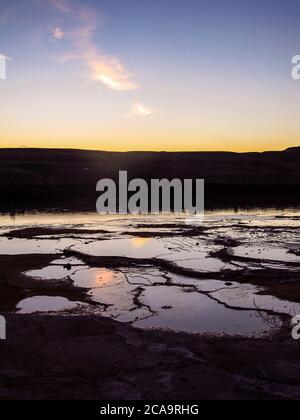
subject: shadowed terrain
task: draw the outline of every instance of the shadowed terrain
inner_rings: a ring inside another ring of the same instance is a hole
[[[117,179],[119,170],[127,170],[130,178],[206,178],[206,206],[232,207],[237,206],[295,205],[299,202],[300,170],[300,148],[282,152],[241,154],[229,153],[112,153],[87,151],[22,149],[0,151],[0,184],[1,210],[44,209],[92,210],[92,213],[53,212],[13,217],[2,216],[0,239],[0,310],[7,320],[7,339],[0,344],[0,399],[86,399],[105,400],[156,399],[161,400],[300,399],[299,368],[299,343],[291,338],[291,316],[299,312],[300,303],[299,272],[299,213],[294,210],[232,213],[214,212],[201,224],[192,219],[187,223],[187,216],[171,215],[124,217],[99,217],[95,211],[97,180],[106,177]]]
[[[107,319],[96,317],[60,317],[7,315],[9,339],[0,346],[0,399],[53,399],[138,400],[142,399],[155,400],[201,400],[264,399],[269,400],[299,398],[299,348],[297,342],[291,342],[290,338],[280,334],[266,340],[222,337],[197,336],[167,332],[137,330]]]
[[[32,208],[61,207],[80,210],[94,210],[97,196],[95,189],[98,180],[106,177],[117,179],[120,170],[127,170],[130,178],[139,177],[148,180],[155,178],[204,178],[206,183],[206,207],[289,205],[299,204],[300,170],[300,148],[292,148],[282,152],[249,153],[197,152],[160,153],[143,152],[118,153],[95,151],[42,149],[0,149],[0,188],[1,210],[7,210]]]

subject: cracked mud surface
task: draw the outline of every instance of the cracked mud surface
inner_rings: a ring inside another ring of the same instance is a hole
[[[118,217],[101,218],[94,215],[52,215],[51,224],[46,224],[47,217],[32,225],[25,217],[13,225],[7,221],[0,234],[0,277],[2,292],[0,302],[2,311],[18,311],[22,313],[47,312],[103,315],[144,328],[161,328],[179,331],[253,336],[271,332],[277,329],[293,315],[300,312],[300,296],[299,217],[294,214],[265,213],[225,214],[211,213],[203,224],[196,217],[187,219],[182,216]]]
[[[10,360],[12,367],[7,370],[1,366],[0,398],[14,398],[14,392],[27,399],[31,391],[23,389],[26,380],[33,388],[41,386],[41,392],[50,398],[56,391],[51,387],[70,385],[69,398],[76,397],[76,381],[81,382],[87,398],[126,398],[144,398],[148,390],[164,384],[164,398],[180,398],[179,393],[184,391],[189,398],[245,398],[276,398],[300,397],[296,375],[296,350],[298,343],[292,341],[290,321],[292,316],[300,313],[300,219],[296,213],[267,213],[251,212],[238,215],[214,213],[208,215],[204,223],[194,218],[186,219],[182,216],[118,217],[101,217],[90,214],[60,215],[36,215],[34,224],[31,218],[3,219],[0,234],[0,310],[14,326],[17,335],[0,348],[9,360],[8,349],[18,354],[17,346],[31,330],[34,336],[32,352],[41,344],[46,350],[45,367],[39,362],[37,369],[41,378],[29,375],[32,361],[25,356],[28,372],[14,372],[15,359]],[[52,370],[50,359],[56,356],[50,342],[59,323],[66,337],[58,336],[56,346],[63,346],[67,359],[69,342],[79,346],[76,357],[83,357],[91,346],[94,339],[96,347],[105,353],[107,349],[120,346],[124,353],[115,348],[111,354],[110,367],[124,363],[126,375],[117,378],[112,374],[108,378],[97,370],[92,374],[92,361],[86,363],[86,369],[72,379],[71,372],[79,362],[70,363],[70,372],[55,373],[56,368],[62,369],[65,362],[57,361]],[[204,382],[212,385],[206,389],[194,389],[201,374]],[[181,348],[174,358],[170,340],[179,341]],[[249,348],[252,366],[245,368],[246,354],[245,347]],[[195,348],[205,349],[205,362],[194,353]],[[124,345],[116,330],[128,335],[130,340]],[[137,352],[142,360],[135,366],[130,355]],[[43,379],[43,369],[51,374],[50,385]],[[268,353],[273,346],[279,351],[268,361]],[[92,331],[91,335],[82,331],[74,334],[74,330],[82,327]],[[149,389],[141,385],[149,375]],[[285,350],[284,358],[279,360],[281,345]],[[260,352],[259,361],[254,358],[256,350]],[[148,347],[165,350],[151,352]],[[218,385],[218,381],[226,384],[225,389]],[[156,365],[157,373],[149,373]],[[228,354],[232,351],[237,354],[234,358]],[[286,379],[283,373],[284,368],[288,371]],[[183,366],[178,374],[178,365]],[[52,332],[48,338],[48,327]],[[61,390],[63,399],[66,391]],[[15,387],[20,384],[19,392]]]

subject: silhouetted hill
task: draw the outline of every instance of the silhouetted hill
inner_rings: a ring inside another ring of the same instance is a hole
[[[289,148],[284,152],[289,153],[300,153],[300,147],[292,147],[290,148]]]
[[[28,207],[57,207],[94,209],[97,195],[95,187],[98,180],[105,177],[117,179],[119,170],[127,170],[130,178],[140,177],[149,180],[153,178],[204,178],[206,182],[206,194],[207,204],[214,206],[265,205],[291,205],[300,203],[300,147],[278,152],[250,153],[208,152],[158,152],[140,152],[120,153],[78,150],[42,149],[0,149],[0,185],[1,209]]]

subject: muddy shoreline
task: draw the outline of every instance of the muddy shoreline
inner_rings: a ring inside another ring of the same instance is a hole
[[[281,331],[275,335],[264,339],[252,339],[237,337],[218,337],[169,332],[139,330],[106,318],[85,316],[54,316],[6,314],[7,326],[7,341],[0,341],[0,400],[54,400],[58,399],[85,400],[167,400],[185,400],[189,399],[202,400],[219,400],[300,399],[299,361],[299,342],[293,341],[289,331]]]
[[[0,341],[0,399],[21,400],[39,399],[132,400],[165,400],[300,399],[299,358],[299,342],[291,338],[291,316],[299,312],[300,295],[299,280],[299,219],[297,215],[269,215],[229,216],[212,215],[202,226],[176,217],[164,219],[138,218],[97,220],[91,215],[49,217],[38,224],[36,220],[6,221],[0,232],[0,310],[7,320],[7,341]]]

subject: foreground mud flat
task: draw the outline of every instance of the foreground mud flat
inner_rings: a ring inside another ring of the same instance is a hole
[[[270,213],[247,213],[239,215],[216,213],[209,214],[204,222],[195,217],[189,218],[174,215],[139,217],[103,217],[92,214],[36,215],[13,220],[3,219],[0,234],[0,285],[1,289],[0,306],[1,311],[15,311],[21,313],[45,312],[84,315],[98,314],[142,328],[157,328],[196,333],[225,334],[251,336],[259,336],[276,331],[293,316],[300,313],[300,241],[298,212],[290,213],[274,212]]]
[[[298,342],[291,339],[291,318],[300,312],[300,216],[298,212],[254,212],[238,214],[216,213],[208,214],[205,221],[181,216],[103,217],[87,214],[34,215],[12,219],[2,216],[0,236],[0,312],[8,318],[8,327],[13,333],[1,348],[3,358],[1,398],[31,398],[36,386],[44,397],[57,397],[57,385],[68,386],[69,391],[62,391],[61,397],[76,398],[77,387],[86,387],[85,398],[150,398],[210,398],[299,398],[297,374],[299,357]],[[33,337],[22,356],[19,348],[29,335]],[[14,370],[18,357],[28,367],[23,371]],[[50,374],[50,380],[46,384],[38,380]],[[34,368],[36,350],[41,360]],[[32,380],[32,392],[24,385]],[[40,347],[46,351],[44,357],[40,355]],[[70,366],[68,372],[63,371],[63,366]]]
[[[140,330],[106,318],[85,316],[70,317],[34,315],[7,315],[8,341],[0,343],[0,399],[93,399],[97,400],[140,399],[174,400],[195,399],[300,399],[299,344],[291,340],[289,335],[279,334],[265,339],[253,339],[238,337],[218,337],[200,336],[191,334]]]

